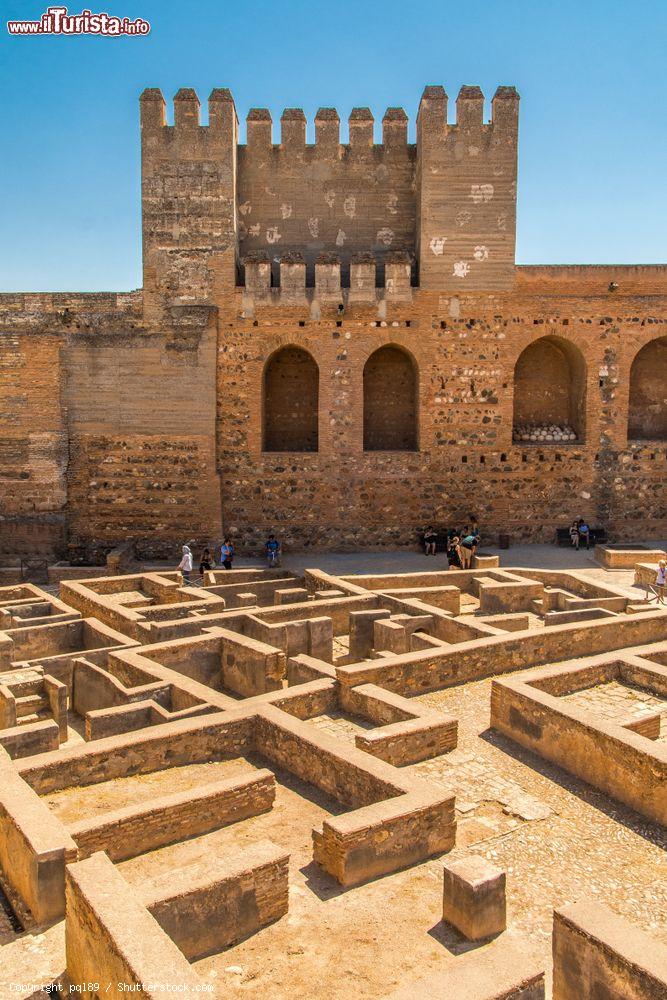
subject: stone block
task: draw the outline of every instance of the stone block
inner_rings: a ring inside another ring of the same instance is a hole
[[[506,927],[506,876],[504,871],[477,855],[444,864],[443,920],[451,924],[469,940],[479,940],[502,932]]]

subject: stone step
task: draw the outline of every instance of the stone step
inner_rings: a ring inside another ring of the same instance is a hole
[[[45,696],[38,694],[32,694],[16,698],[16,710],[17,718],[23,718],[26,716],[35,714],[49,706],[48,700]]]

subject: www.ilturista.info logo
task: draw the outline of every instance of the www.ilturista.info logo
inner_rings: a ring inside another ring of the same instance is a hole
[[[48,7],[38,21],[7,21],[8,34],[17,35],[98,35],[109,37],[134,36],[147,35],[150,31],[150,23],[140,18],[133,20],[104,13],[93,13],[87,9],[78,14],[69,14],[67,7]]]

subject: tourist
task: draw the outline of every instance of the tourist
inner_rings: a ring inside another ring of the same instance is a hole
[[[426,556],[431,555],[435,556],[436,552],[437,534],[431,525],[424,531],[423,540]]]
[[[211,551],[207,545],[203,551],[200,559],[199,570],[200,575],[203,575],[205,571],[210,571],[213,567]]]
[[[267,565],[271,567],[278,566],[281,553],[281,547],[280,543],[276,538],[274,534],[270,534],[265,546],[265,550],[267,561]]]
[[[579,549],[579,542],[580,538],[579,533],[579,520],[575,519],[570,526],[569,533],[572,546],[577,550]]]
[[[182,546],[182,557],[178,567],[182,575],[184,585],[191,585],[190,574],[193,569],[193,558],[190,546],[186,544]]]
[[[221,547],[220,556],[221,563],[225,570],[231,570],[235,553],[233,544],[230,538],[226,537]]]
[[[659,560],[658,569],[655,582],[658,598],[658,603],[665,603],[665,587],[667,583],[667,564],[665,560]]]
[[[450,570],[462,568],[460,542],[458,535],[453,535],[448,541],[447,553],[448,567]]]
[[[585,541],[587,550],[590,549],[590,531],[589,527],[585,521],[581,519],[578,526],[578,530],[580,538],[580,542]]]
[[[462,567],[465,569],[471,568],[472,558],[476,551],[478,544],[478,535],[471,531],[461,538],[460,546],[460,550],[462,558]]]

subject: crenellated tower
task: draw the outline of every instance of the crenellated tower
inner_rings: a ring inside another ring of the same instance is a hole
[[[441,86],[428,86],[423,93],[417,119],[417,162],[419,283],[421,287],[451,290],[493,291],[510,288],[514,280],[515,258],[517,153],[519,96],[513,87],[499,87],[492,100],[492,122],[484,123],[484,97],[479,87],[461,87],[456,104],[456,124],[447,123],[447,94]]]
[[[236,206],[238,122],[234,102],[228,89],[214,89],[208,99],[209,124],[200,125],[200,102],[192,89],[180,89],[174,99],[174,126],[166,125],[164,97],[159,89],[147,89],[141,96],[142,192],[142,223],[144,288],[146,297],[156,296],[182,303],[204,303],[213,301],[220,291],[235,284],[238,251]]]
[[[348,141],[342,143],[340,118],[335,108],[320,108],[314,119],[315,143],[306,143],[306,119],[302,108],[285,109],[277,137],[269,110],[255,107],[247,113],[247,143],[239,145],[237,116],[230,92],[222,88],[209,95],[209,125],[201,125],[199,101],[194,91],[182,88],[174,98],[174,126],[166,125],[164,100],[160,90],[148,89],[141,96],[144,285],[146,296],[177,303],[215,303],[240,280],[256,283],[260,261],[263,287],[280,285],[298,260],[306,287],[321,284],[324,266],[337,269],[343,288],[353,287],[360,256],[373,263],[376,285],[395,290],[397,261],[403,274],[407,263],[410,282],[426,289],[488,291],[509,289],[514,279],[518,96],[513,87],[499,87],[492,101],[492,121],[484,122],[484,97],[479,87],[463,87],[456,101],[456,124],[447,123],[447,95],[441,86],[426,87],[418,111],[416,144],[408,143],[408,120],[403,108],[388,108],[381,122],[381,142],[376,142],[374,117],[368,107],[353,108],[348,121]]]

